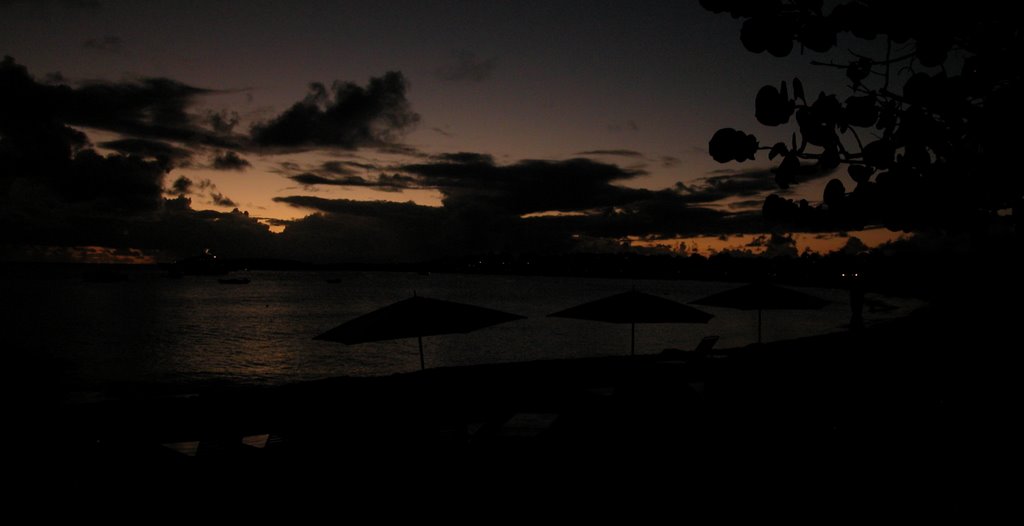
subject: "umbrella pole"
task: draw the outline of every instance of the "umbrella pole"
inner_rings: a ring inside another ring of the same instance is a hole
[[[423,348],[422,337],[418,335],[418,342],[419,350],[421,365],[421,370],[425,370],[424,353]]]
[[[758,342],[760,345],[761,341],[761,309],[758,309]],[[424,351],[419,351],[422,352]]]
[[[634,322],[632,323],[631,324],[631,356],[635,356],[635,322]]]

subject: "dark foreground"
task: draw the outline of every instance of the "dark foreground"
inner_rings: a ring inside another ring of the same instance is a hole
[[[745,493],[787,495],[794,507],[839,501],[849,510],[918,502],[934,511],[976,514],[989,509],[1012,491],[996,474],[1015,468],[1019,390],[1009,355],[1014,351],[1011,320],[935,309],[858,333],[844,333],[715,352],[509,364],[433,370],[373,379],[341,378],[279,388],[211,392],[192,397],[68,406],[20,407],[28,414],[9,453],[24,463],[26,485],[37,495],[142,492],[174,499],[246,488],[259,494],[279,495],[309,489],[394,495],[406,492],[444,499],[460,495],[493,496],[526,489],[556,499],[578,490],[593,496],[595,489],[622,496],[664,494],[693,505],[698,494],[721,502]]]

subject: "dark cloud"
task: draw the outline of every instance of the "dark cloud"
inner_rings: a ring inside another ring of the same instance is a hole
[[[394,144],[380,144],[373,147],[379,153],[418,158],[429,158],[430,154],[425,154],[414,147],[407,145],[392,143]]]
[[[763,256],[770,257],[796,257],[798,254],[795,238],[790,235],[781,234],[773,232],[769,235],[762,235],[756,237],[745,246],[755,248],[765,248]]]
[[[135,155],[115,154],[104,156],[90,149],[65,149],[65,157],[56,156],[58,149],[51,143],[33,151],[20,151],[15,155],[5,146],[22,131],[16,128],[13,136],[7,119],[0,119],[4,127],[0,151],[0,228],[9,233],[5,242],[19,247],[71,247],[100,246],[113,250],[158,249],[169,255],[188,255],[213,245],[225,252],[263,256],[269,234],[266,228],[240,214],[214,216],[190,209],[191,202],[184,194],[204,189],[204,182],[195,183],[186,177],[178,177],[170,187],[179,197],[168,200],[163,198],[164,165]],[[51,141],[59,141],[61,134],[51,135]],[[42,151],[46,157],[35,156]]]
[[[381,169],[378,165],[370,163],[364,162],[345,160],[347,161],[326,161],[321,164],[318,171],[338,175],[351,175],[356,173],[356,170],[368,171]]]
[[[217,170],[244,170],[252,165],[246,160],[233,151],[227,151],[225,152],[219,152],[214,156],[213,163],[213,168]]]
[[[211,180],[167,175],[176,164],[188,161],[190,148],[216,146],[228,153],[218,153],[222,167],[242,165],[242,156],[211,127],[228,132],[231,116],[202,120],[188,112],[197,97],[209,92],[167,79],[148,79],[119,83],[93,82],[77,87],[36,83],[26,69],[9,58],[0,63],[0,229],[8,232],[4,243],[11,247],[55,247],[71,254],[79,247],[103,247],[108,254],[160,253],[163,260],[194,254],[210,247],[227,256],[297,257],[314,259],[321,253],[323,261],[386,260],[444,253],[428,245],[439,241],[426,234],[445,231],[436,219],[449,217],[445,211],[400,207],[413,213],[398,213],[386,206],[358,205],[316,213],[305,219],[286,223],[288,235],[274,235],[265,223],[237,209],[229,213],[192,209],[193,200],[236,209],[238,204],[216,188]],[[85,134],[71,126],[98,128],[128,136],[100,145],[117,153],[104,156],[92,148]],[[368,178],[363,184],[379,188],[404,188],[415,184],[411,175],[401,173]],[[338,176],[345,170],[376,168],[371,164],[355,160],[323,163],[319,168],[323,173]],[[321,243],[332,238],[353,241],[353,245]],[[380,92],[371,88],[364,95],[379,102]]]
[[[290,161],[283,161],[278,163],[278,166],[281,168],[279,170],[275,170],[275,172],[280,173],[286,173],[293,172],[302,171],[302,167],[298,163]]]
[[[187,111],[199,96],[214,92],[194,87],[167,78],[145,78],[135,82],[112,83],[104,82],[91,82],[77,89],[60,90],[56,92],[67,97],[58,96],[55,103],[67,111],[67,122],[109,130],[139,137],[181,141],[186,143],[219,146],[230,144],[227,139],[208,132],[197,126],[193,118]]]
[[[179,176],[172,182],[170,186],[165,192],[165,194],[182,198],[187,198],[187,196],[201,197],[205,197],[207,203],[223,207],[234,208],[239,207],[238,203],[220,192],[216,185],[210,179],[202,179],[198,181],[194,181],[186,176]]]
[[[190,145],[202,145],[230,147],[237,142],[235,138],[222,136],[200,127],[196,118],[187,112],[200,96],[211,94],[215,91],[194,87],[168,78],[143,78],[135,81],[117,82],[92,81],[75,88],[65,85],[40,84],[31,77],[25,67],[18,64],[9,56],[0,63],[0,93],[4,99],[0,103],[8,107],[10,112],[5,118],[12,120],[51,120],[67,125],[76,125],[111,131],[137,138],[174,141]]]
[[[172,183],[170,192],[173,194],[182,195],[186,195],[190,193],[193,185],[194,184],[192,180],[185,176],[180,176]]]
[[[751,171],[718,175],[699,179],[697,183],[689,186],[677,182],[676,189],[689,203],[708,203],[731,197],[751,197],[779,189],[772,174],[766,170]]]
[[[412,111],[406,97],[407,83],[401,72],[389,72],[382,77],[373,77],[365,88],[351,83],[335,82],[329,89],[321,83],[313,83],[306,98],[271,120],[253,125],[251,132],[253,139],[258,146],[296,148],[329,147],[352,149],[367,146],[383,146],[393,144],[398,136],[409,129],[419,121],[419,115]]]
[[[431,207],[410,202],[374,201],[366,201],[343,199],[328,199],[312,196],[285,196],[272,198],[276,202],[284,203],[299,208],[303,208],[317,211],[350,216],[391,218],[398,217],[412,217],[416,219],[440,219],[445,213],[443,207]]]
[[[635,176],[613,166],[577,160],[563,162],[525,161],[507,166],[496,166],[485,156],[452,156],[471,162],[417,165],[399,174],[438,189],[445,195],[442,207],[428,207],[413,203],[371,202],[303,196],[278,197],[275,201],[315,212],[306,218],[289,223],[281,237],[288,248],[329,261],[414,261],[454,255],[498,252],[519,253],[548,253],[621,248],[629,244],[628,238],[638,236],[650,242],[700,234],[765,232],[760,212],[731,213],[692,206],[683,197],[670,190],[625,192],[609,183]],[[381,182],[355,176],[308,172],[293,175],[295,180],[313,183],[381,187]],[[585,189],[590,198],[584,203],[577,198],[531,196],[522,201],[515,200],[530,181],[539,194],[550,193],[555,185],[569,185],[561,192],[570,193],[570,188]],[[578,213],[522,217],[523,210],[550,210],[580,206]],[[536,178],[551,180],[537,183]]]
[[[212,204],[219,206],[226,207],[231,207],[233,208],[239,206],[236,202],[224,195],[218,192],[211,192],[211,200]]]
[[[59,231],[64,221],[73,229],[89,223],[78,219],[84,217],[99,218],[130,217],[148,214],[158,210],[162,202],[163,180],[169,164],[165,161],[149,159],[141,155],[102,155],[90,148],[85,135],[67,125],[67,119],[75,112],[63,106],[74,92],[65,86],[55,87],[38,84],[28,74],[26,69],[7,57],[0,63],[0,206],[4,211],[0,220],[5,228],[19,230],[20,236],[39,231],[28,224],[38,220],[41,231]]]
[[[451,61],[437,70],[437,76],[443,80],[452,81],[481,82],[491,78],[497,63],[497,58],[481,59],[474,52],[466,50],[453,52]]]
[[[168,172],[188,160],[189,150],[213,156],[216,168],[244,168],[247,143],[231,133],[237,118],[226,112],[198,116],[190,112],[197,98],[212,92],[167,79],[144,79],[121,83],[95,82],[77,86],[40,84],[10,58],[0,63],[0,228],[9,233],[13,244],[28,246],[98,246],[119,249],[165,249],[185,255],[211,247],[224,254],[301,258],[322,261],[412,261],[458,254],[489,252],[552,252],[628,244],[627,237],[638,236],[649,241],[696,234],[765,232],[759,212],[730,213],[699,207],[691,194],[738,192],[737,180],[711,179],[685,192],[631,188],[626,186],[646,172],[583,158],[556,161],[531,159],[503,165],[486,153],[458,152],[429,157],[394,142],[394,136],[417,120],[405,99],[405,83],[400,74],[390,74],[363,87],[346,84],[313,87],[313,95],[275,118],[253,128],[254,137],[261,146],[354,148],[364,146],[418,156],[423,161],[383,167],[352,156],[313,165],[280,162],[280,173],[303,185],[359,186],[379,190],[431,189],[441,193],[443,206],[324,199],[308,196],[284,196],[276,200],[311,212],[303,219],[277,223],[285,232],[274,235],[265,222],[238,210],[228,213],[192,209],[192,201],[233,208],[239,206],[207,179],[193,179]],[[98,128],[127,136],[101,145],[118,153],[103,156],[92,148],[86,136],[72,126]],[[605,150],[602,155],[634,156],[627,150]],[[553,211],[576,212],[571,215],[533,215]]]
[[[369,187],[380,191],[395,192],[415,187],[415,180],[409,177],[398,174],[384,174],[372,179],[366,178],[356,175],[344,175],[330,176],[309,172],[288,176],[292,180],[306,186],[324,185],[350,187]]]
[[[207,248],[212,248],[220,255],[231,257],[288,257],[286,248],[281,247],[280,239],[270,232],[268,227],[246,213],[236,210],[225,213],[208,210],[198,211],[191,208],[191,199],[182,196],[177,198],[165,200],[150,213],[132,216],[78,212],[73,214],[62,212],[61,217],[50,220],[43,218],[21,222],[19,232],[9,240],[13,244],[27,246],[59,246],[70,247],[99,246],[114,249],[132,249],[158,252],[164,262],[200,253]]]
[[[495,162],[493,156],[487,154],[468,152],[457,152],[455,153],[445,153],[434,156],[434,159],[441,161],[452,163],[471,164],[484,164],[493,165]]]
[[[451,133],[441,128],[435,127],[431,127],[430,130],[435,132],[445,137],[454,137],[454,134]]]
[[[98,146],[129,155],[134,155],[159,161],[168,168],[184,166],[190,164],[192,153],[188,150],[161,141],[133,138],[102,142]]]
[[[671,168],[677,166],[682,163],[682,160],[676,157],[670,156],[662,156],[659,160],[662,167],[667,168]]]
[[[732,202],[728,205],[730,209],[738,210],[742,210],[759,209],[763,206],[764,200],[762,199],[753,199],[749,200],[745,200],[737,201]]]
[[[417,177],[423,187],[436,188],[443,193],[446,206],[459,206],[466,203],[485,204],[506,212],[521,214],[551,211],[576,211],[624,204],[651,196],[651,190],[633,189],[611,183],[632,179],[646,173],[639,170],[627,170],[614,165],[601,163],[582,158],[559,161],[525,160],[511,165],[496,165],[491,157],[479,154],[461,153],[447,156],[452,161],[403,165],[401,171]]]
[[[354,201],[302,196],[279,197],[275,201],[318,212],[307,218],[290,223],[283,235],[291,246],[316,252],[318,257],[355,260],[394,260],[413,261],[453,255],[487,252],[542,253],[591,250],[599,246],[621,248],[627,236],[639,236],[652,240],[704,232],[712,225],[730,229],[745,225],[754,227],[757,217],[732,217],[720,212],[688,207],[672,192],[659,192],[653,198],[622,208],[607,209],[584,215],[521,218],[514,215],[500,213],[486,206],[431,207],[408,203]]]
[[[636,151],[623,149],[615,149],[611,150],[592,150],[579,152],[575,155],[590,156],[614,156],[638,158],[642,158],[644,157],[642,153]]]
[[[225,110],[217,112],[210,111],[206,115],[204,121],[209,126],[217,133],[225,135],[229,135],[233,133],[234,129],[240,121],[240,117],[237,112]]]
[[[629,236],[641,236],[653,239],[669,238],[722,233],[747,233],[765,231],[759,213],[745,213],[733,214],[710,209],[690,206],[679,196],[669,191],[654,192],[646,198],[624,206],[607,208],[593,213],[577,216],[560,216],[538,217],[531,219],[548,225],[547,228],[597,237],[623,238]]]
[[[732,213],[691,206],[685,197],[669,190],[656,191],[631,189],[613,184],[636,177],[642,173],[584,159],[561,161],[523,161],[509,165],[497,165],[489,155],[464,152],[435,156],[434,162],[401,166],[394,182],[397,186],[435,188],[443,194],[443,207],[424,207],[410,203],[391,203],[325,199],[311,196],[280,197],[276,201],[316,211],[316,216],[300,222],[307,249],[316,237],[313,224],[340,231],[322,234],[320,253],[325,254],[333,243],[355,243],[360,258],[398,257],[395,243],[380,241],[387,249],[370,244],[370,240],[390,236],[410,247],[402,257],[411,260],[455,254],[487,252],[539,253],[590,250],[600,247],[622,247],[628,237],[639,236],[650,241],[700,234],[764,232],[764,225],[759,212]],[[292,175],[292,179],[302,183],[382,188],[384,181],[350,175],[324,173],[321,169]],[[527,214],[554,210],[573,211],[577,213],[535,216]],[[287,238],[297,224],[290,225],[283,235]]]
[[[86,49],[110,53],[118,53],[122,51],[124,43],[120,37],[111,35],[107,35],[99,38],[90,38],[83,43],[83,47]]]
[[[442,192],[447,207],[474,206],[490,206],[496,213],[517,215],[553,211],[576,211],[623,205],[648,198],[654,193],[649,190],[630,188],[613,184],[643,175],[644,171],[627,169],[582,158],[559,161],[526,160],[510,165],[497,165],[491,155],[469,152],[440,154],[432,158],[433,162],[398,166],[394,174],[383,174],[373,178],[356,175],[342,165],[323,165],[315,169],[287,174],[290,179],[305,185],[363,186],[388,191],[416,188],[432,188]],[[285,171],[295,171],[298,167],[292,164]]]
[[[511,253],[566,251],[577,242],[569,233],[552,224],[531,220],[524,220],[512,215],[497,214],[485,207],[466,206],[458,208],[421,206],[414,203],[374,202],[324,199],[306,196],[291,196],[275,200],[319,212],[289,225],[283,235],[296,250],[311,251],[326,259],[358,261],[413,261],[471,254],[502,252]]]
[[[360,186],[365,186],[365,180],[357,176],[350,176],[338,178],[326,177],[310,172],[304,172],[302,173],[288,176],[288,178],[303,185],[309,186],[324,185],[329,185],[346,186],[352,184]]]
[[[776,176],[771,170],[759,169],[746,170],[724,169],[710,171],[712,176],[700,178],[695,185],[676,184],[676,191],[685,196],[691,203],[708,203],[732,197],[748,198],[758,196],[766,196],[772,192],[778,192],[780,188],[776,180]],[[815,165],[804,165],[800,167],[798,177],[802,183],[832,175],[835,169],[823,170]],[[754,200],[748,199],[736,205],[746,207],[754,203]]]
[[[258,218],[260,222],[273,226],[280,227],[285,227],[289,226],[296,221],[288,219],[283,219],[268,217],[264,217],[262,218]]]
[[[348,166],[365,170],[375,170],[379,169],[379,166],[375,164],[365,162],[349,161],[342,161],[341,164]],[[327,162],[323,164],[326,170],[327,166],[332,162]]]
[[[114,155],[104,157],[92,150],[84,150],[75,156],[66,174],[57,175],[57,189],[67,202],[75,205],[84,204],[99,211],[133,213],[154,211],[162,202],[162,184],[165,172],[164,166],[158,162],[146,161],[137,157]]]
[[[354,175],[356,172],[349,167],[348,163],[340,161],[329,161],[322,163],[320,169],[325,172],[336,175]]]
[[[137,233],[138,238],[179,257],[198,254],[207,248],[212,248],[220,255],[230,257],[287,257],[287,249],[281,246],[281,240],[269,231],[269,227],[243,211],[220,212],[209,210],[197,211],[192,209],[188,198],[181,197],[171,200],[167,200],[162,213],[147,228]]]
[[[275,197],[275,201],[320,212],[290,223],[285,233],[288,246],[299,253],[310,254],[313,259],[332,261],[414,261],[439,257],[451,251],[451,245],[446,243],[444,228],[450,217],[449,211],[442,208],[422,206],[411,202],[401,203],[378,201],[331,200],[308,196]]]
[[[357,171],[365,172],[379,168],[375,165],[356,161],[326,161],[317,166],[305,170],[298,163],[280,163],[281,170],[288,178],[305,186],[310,187],[322,185],[346,187],[352,186],[373,188],[381,191],[396,192],[406,189],[419,187],[416,178],[400,174],[380,174],[374,177],[359,175]]]

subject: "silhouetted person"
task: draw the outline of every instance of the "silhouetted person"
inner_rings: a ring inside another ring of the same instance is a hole
[[[849,326],[851,331],[858,331],[864,329],[863,313],[864,297],[865,293],[864,280],[859,272],[847,272],[842,275],[842,279],[846,282],[850,296],[851,318]]]

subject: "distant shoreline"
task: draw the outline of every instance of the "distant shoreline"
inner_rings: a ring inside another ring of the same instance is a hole
[[[915,268],[913,272],[890,272],[870,259],[847,257],[779,258],[773,259],[757,258],[649,255],[626,254],[572,254],[559,256],[531,257],[484,256],[415,263],[338,263],[322,264],[291,260],[260,258],[222,258],[223,273],[247,271],[308,272],[381,272],[431,274],[561,277],[611,279],[712,281],[741,283],[765,280],[784,285],[842,289],[848,287],[842,277],[848,273],[859,272],[867,276],[866,291],[891,295],[926,299],[935,293],[929,268]],[[0,262],[0,270],[53,268],[93,270],[100,269],[127,271],[143,269],[173,271],[173,263],[144,264],[67,262]]]

